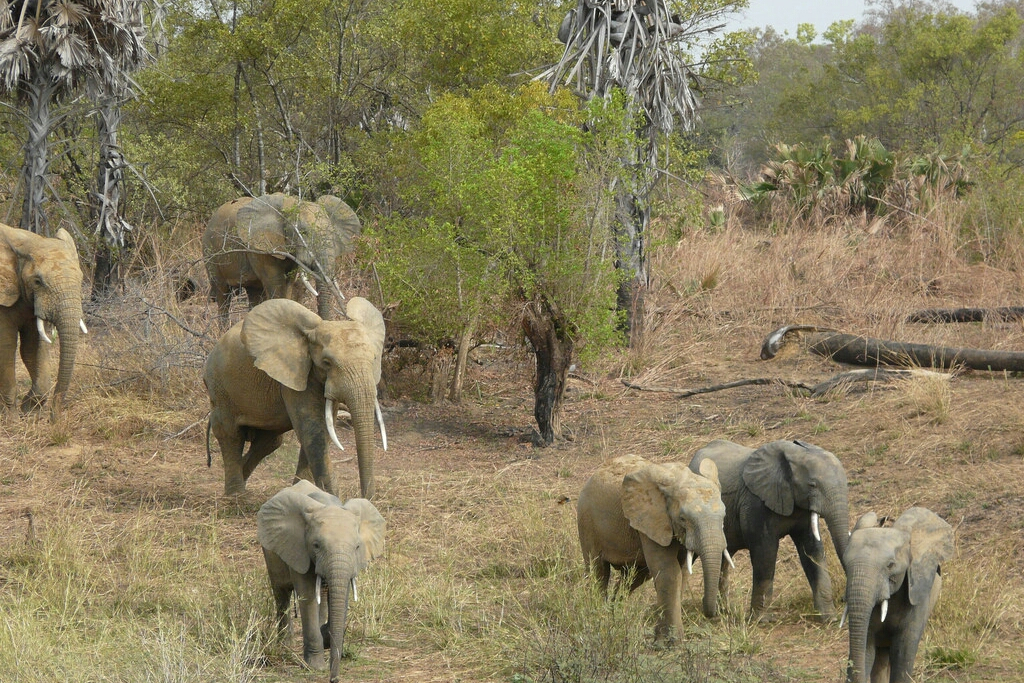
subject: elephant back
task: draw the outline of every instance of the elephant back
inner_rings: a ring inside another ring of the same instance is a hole
[[[202,237],[202,244],[204,255],[208,257],[221,252],[239,248],[243,248],[247,245],[240,241],[236,228],[236,223],[239,210],[248,205],[254,199],[251,197],[241,197],[225,203],[216,209],[211,216]]]
[[[717,439],[697,451],[691,460],[690,469],[696,473],[700,473],[700,462],[706,459],[712,460],[717,466],[720,485],[723,495],[737,492],[742,486],[742,473],[744,465],[755,450],[726,440]]]

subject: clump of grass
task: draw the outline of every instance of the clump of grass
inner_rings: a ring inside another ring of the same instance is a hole
[[[916,414],[926,418],[931,422],[938,425],[943,424],[950,418],[951,410],[952,393],[950,387],[950,376],[942,373],[931,373],[915,374],[900,383],[903,389],[904,400],[914,408]]]

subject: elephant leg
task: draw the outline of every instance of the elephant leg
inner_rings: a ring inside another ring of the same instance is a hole
[[[683,572],[678,556],[679,544],[674,542],[667,548],[661,546],[642,534],[641,541],[646,564],[655,585],[658,606],[661,612],[659,622],[656,628],[656,641],[672,644],[682,632],[681,599]]]
[[[886,660],[889,666],[888,678],[882,680],[909,683],[913,680],[914,665],[921,638],[924,632],[926,617],[920,615],[920,607],[909,606],[905,601],[905,608],[911,610],[899,632],[893,635]],[[940,576],[934,580],[939,581]]]
[[[634,591],[651,578],[651,576],[647,567],[642,567],[636,566],[631,569],[633,569],[632,578],[628,586],[628,592],[632,593]]]
[[[3,413],[10,413],[14,408],[17,394],[16,373],[16,363],[18,339],[18,331],[14,322],[5,316],[0,322],[0,364],[0,400]]]
[[[280,447],[283,441],[283,434],[262,430],[252,429],[250,434],[251,440],[250,446],[242,462],[242,475],[244,479],[248,480],[255,468],[263,459]]]
[[[807,528],[793,531],[790,535],[796,546],[802,567],[812,589],[813,604],[822,621],[828,621],[832,618],[833,612],[831,580],[826,566],[824,546],[822,542],[816,539],[811,531]]]
[[[881,647],[879,648],[872,648],[870,656],[868,648],[866,651],[866,670],[869,674],[866,679],[872,683],[890,683],[891,679],[891,668],[890,664],[892,655],[890,647]]]
[[[270,581],[272,593],[274,598],[279,637],[283,637],[288,633],[290,626],[290,606],[293,587],[290,570],[285,562],[277,555],[263,548],[264,555]]]
[[[301,618],[303,639],[303,656],[306,663],[311,669],[322,670],[326,668],[323,639],[321,629],[321,609],[317,602],[316,585],[316,575],[314,570],[302,575],[293,574],[297,599]]]
[[[761,540],[749,548],[753,575],[751,599],[751,614],[753,618],[761,619],[772,600],[774,577],[777,559],[779,542],[777,538],[770,538]]]
[[[20,355],[31,379],[31,388],[21,404],[21,411],[25,413],[38,409],[44,405],[51,383],[50,348],[51,344],[44,342],[40,337],[36,328],[32,326],[31,328],[23,328],[20,332]]]
[[[211,430],[218,442],[221,452],[224,471],[226,495],[238,495],[244,493],[246,486],[246,478],[243,472],[243,450],[245,443],[244,433],[242,429],[224,427],[215,410],[210,416]]]
[[[274,298],[267,295],[264,289],[261,285],[255,285],[253,286],[245,286],[244,288],[247,294],[250,310],[257,305],[269,298]]]

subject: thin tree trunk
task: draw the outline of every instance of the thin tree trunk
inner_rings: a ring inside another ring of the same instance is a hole
[[[51,104],[57,88],[50,78],[48,69],[39,67],[34,70],[31,83],[27,87],[27,94],[29,105],[27,128],[27,138],[24,148],[22,176],[24,190],[23,211],[19,227],[38,234],[49,236],[48,220],[44,211],[46,178],[49,169],[48,146],[48,137],[52,129]]]
[[[624,275],[617,292],[617,309],[626,312],[626,321],[630,347],[638,349],[643,341],[644,327],[644,302],[649,280],[647,257],[645,246],[646,230],[649,218],[649,211],[646,206],[646,199],[639,198],[622,187],[617,198],[616,234],[617,258],[616,266]]]
[[[100,146],[96,185],[91,208],[96,225],[95,234],[99,237],[94,267],[93,298],[106,295],[119,285],[121,280],[119,266],[129,244],[131,227],[121,216],[124,159],[119,146],[118,137],[121,119],[121,109],[116,99],[108,98],[102,105],[97,115],[97,130]]]
[[[457,350],[455,369],[450,387],[449,400],[455,403],[460,403],[467,358],[472,337],[476,330],[478,317],[474,316],[467,324],[461,334]]]
[[[547,446],[562,438],[562,403],[574,345],[572,335],[560,313],[548,301],[534,301],[526,305],[522,321],[522,328],[535,353],[537,367],[534,386],[535,403],[534,412],[542,443]]]

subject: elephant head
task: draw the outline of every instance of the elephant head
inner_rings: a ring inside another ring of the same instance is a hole
[[[778,515],[789,516],[797,509],[811,510],[812,533],[819,539],[818,518],[825,518],[838,557],[843,558],[849,535],[847,479],[845,470],[835,455],[816,446],[799,441],[780,440],[765,444],[751,453],[743,466],[742,477],[745,486]]]
[[[58,230],[56,238],[43,237],[28,231],[0,225],[0,237],[9,249],[0,249],[0,306],[10,307],[20,302],[30,303],[40,337],[46,344],[51,342],[45,331],[44,321],[53,324],[60,338],[60,355],[58,372],[51,409],[57,411],[70,383],[76,357],[79,331],[86,331],[82,316],[82,275],[77,250],[71,235],[63,229]]]
[[[293,197],[277,193],[258,197],[238,209],[236,220],[239,237],[254,251],[270,254],[283,261],[293,260],[294,263],[282,264],[282,270],[289,271],[295,265],[300,266],[300,279],[318,299],[318,313],[325,318],[329,311],[329,292],[338,289],[333,278],[341,256],[352,250],[354,240],[360,231],[360,223],[354,212],[342,200],[329,195],[322,197],[316,202],[300,201]],[[314,274],[321,291],[314,290],[305,277],[306,270]],[[269,296],[285,296],[272,291]]]
[[[889,618],[899,634],[889,638],[891,653],[902,639],[899,649],[911,658],[900,666],[910,673],[925,622],[939,593],[939,566],[954,554],[954,536],[951,526],[928,509],[913,506],[900,516],[890,528],[880,527],[876,514],[871,512],[862,516],[854,527],[843,562],[847,576],[846,599],[846,612],[849,618],[850,667],[848,678],[859,683],[866,678],[866,646],[875,615],[879,614],[878,628],[886,623],[891,599],[897,614]]]
[[[350,593],[355,600],[355,579],[371,560],[381,555],[384,549],[386,522],[372,503],[365,499],[353,499],[343,502],[306,481],[300,481],[276,494],[260,508],[257,518],[259,540],[264,549],[278,556],[296,574],[306,574],[313,569],[317,577],[316,599],[319,603],[321,579],[328,585],[328,620],[326,630],[330,652],[330,681],[338,681]]]
[[[704,578],[703,611],[706,616],[713,617],[717,614],[718,585],[722,558],[728,557],[723,527],[725,508],[722,501],[717,468],[714,462],[705,460],[701,465],[700,474],[696,474],[681,463],[645,463],[641,468],[626,475],[622,483],[622,508],[630,526],[661,546],[668,547],[677,538],[686,548],[687,568],[690,573],[694,554],[701,557]]]
[[[338,321],[324,320],[298,303],[287,299],[272,299],[257,306],[246,316],[241,329],[241,340],[256,367],[287,388],[297,392],[306,392],[311,377],[324,387],[324,421],[331,440],[341,449],[333,424],[339,402],[347,406],[355,433],[362,496],[371,499],[374,493],[373,474],[373,434],[375,415],[380,426],[383,448],[387,450],[387,437],[377,398],[377,385],[380,380],[385,325],[381,314],[366,298],[354,297],[349,300],[346,311],[350,320]],[[298,432],[302,425],[292,424]]]

